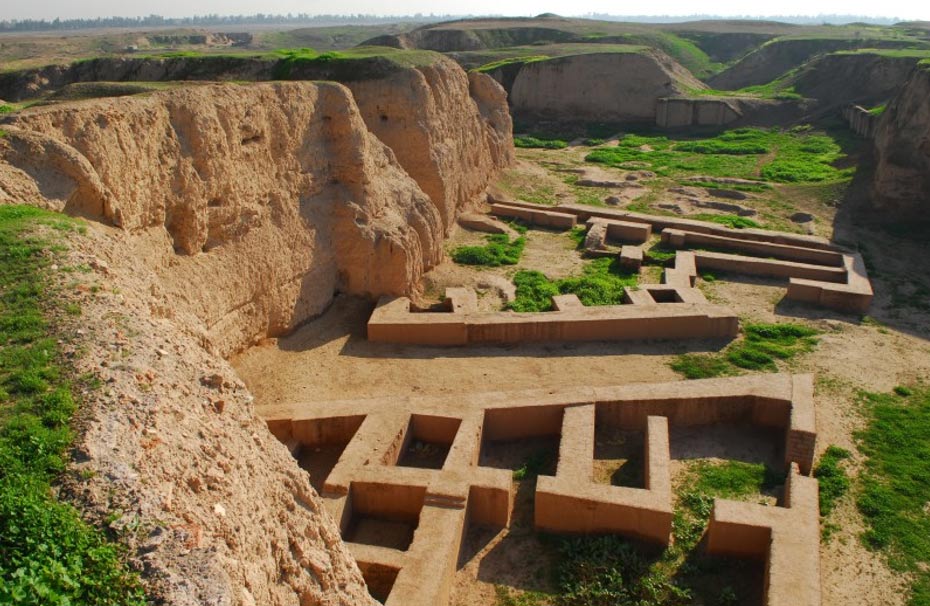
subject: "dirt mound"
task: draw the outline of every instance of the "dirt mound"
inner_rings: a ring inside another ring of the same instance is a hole
[[[772,40],[746,55],[736,63],[708,80],[708,84],[718,90],[736,90],[750,86],[766,84],[778,78],[790,70],[798,68],[816,56],[856,48],[894,48],[908,46],[906,41],[897,42],[864,38],[853,39],[849,38],[787,38]]]
[[[508,23],[501,23],[499,28],[459,29],[428,26],[407,33],[379,36],[363,42],[363,45],[373,45],[407,49],[423,49],[444,52],[467,51],[545,43],[578,42],[584,40],[581,36],[562,30],[544,27],[532,27],[528,26],[508,27]]]
[[[901,91],[888,106],[879,122],[875,137],[876,168],[872,186],[873,207],[880,212],[883,219],[895,221],[909,219],[927,220],[927,202],[930,198],[930,69],[923,65],[914,69]]]
[[[705,86],[682,66],[658,51],[622,53],[600,53],[569,56],[524,64],[515,79],[510,99],[515,119],[529,121],[547,120],[609,122],[654,122],[656,118],[656,106],[658,98],[685,94],[690,89],[701,89]]]
[[[510,123],[502,90],[489,78],[475,74],[470,79],[452,61],[444,60],[433,68],[405,70],[398,79],[353,83],[354,92],[335,84],[284,83],[249,86],[203,86],[116,100],[99,100],[72,107],[37,108],[14,117],[0,143],[0,171],[4,176],[0,200],[30,203],[102,220],[145,236],[145,266],[157,277],[151,288],[165,314],[191,314],[199,320],[205,340],[225,356],[265,336],[282,335],[325,309],[336,291],[373,295],[410,293],[423,271],[440,261],[444,234],[500,168],[512,160]],[[207,292],[190,292],[189,283],[205,284]]]
[[[818,108],[833,107],[853,103],[868,107],[887,101],[897,93],[919,60],[914,57],[885,56],[879,53],[839,53],[818,57],[807,64],[796,74],[784,82],[786,87],[793,87],[795,91],[805,97],[817,100]]]

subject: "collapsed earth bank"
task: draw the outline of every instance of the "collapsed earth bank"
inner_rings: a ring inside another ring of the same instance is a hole
[[[928,199],[930,201],[930,65],[922,63],[913,70],[902,89],[889,104],[879,120],[874,138],[876,163],[872,186],[873,208],[881,213],[884,219],[893,221],[912,220],[927,222]]]
[[[389,77],[351,84],[292,82],[192,86],[144,95],[31,108],[5,117],[0,138],[0,203],[27,203],[90,219],[85,235],[74,234],[63,264],[86,268],[94,287],[81,289],[82,327],[75,333],[73,363],[78,374],[96,377],[104,387],[85,394],[72,467],[78,470],[62,489],[91,516],[117,530],[145,577],[152,600],[171,604],[352,605],[369,603],[363,579],[306,475],[253,411],[250,395],[223,358],[266,336],[280,335],[323,311],[338,291],[373,296],[414,292],[423,272],[441,260],[443,239],[461,210],[469,206],[513,155],[510,120],[503,91],[489,77],[465,74],[454,62],[440,58],[431,64],[398,71]]]

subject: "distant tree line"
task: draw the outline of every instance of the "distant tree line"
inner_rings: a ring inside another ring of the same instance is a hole
[[[303,24],[319,26],[346,25],[372,25],[403,22],[430,23],[465,18],[461,16],[425,14],[420,13],[406,16],[384,16],[364,14],[346,15],[311,15],[304,13],[280,15],[259,13],[252,15],[224,15],[212,14],[180,18],[168,18],[156,15],[141,17],[110,17],[87,19],[69,19],[39,20],[29,19],[0,21],[0,32],[22,32],[116,28],[188,27],[296,24]],[[616,15],[592,13],[583,16],[587,18],[614,21],[672,23],[688,21],[722,19],[743,19],[776,21],[795,24],[830,24],[863,23],[881,25],[890,25],[899,21],[895,18],[882,18],[848,15],[786,16],[757,17],[743,16],[697,15],[680,16]]]
[[[178,18],[168,18],[156,15],[141,17],[109,17],[101,18],[38,20],[29,19],[0,21],[0,32],[20,32],[117,28],[188,27],[258,25],[295,24],[307,24],[319,26],[338,25],[374,25],[387,23],[408,22],[428,23],[448,20],[456,17],[448,15],[426,15],[418,13],[410,16],[383,16],[359,14],[355,15],[310,15],[306,13],[278,15],[260,13],[252,15],[221,15],[215,14]]]

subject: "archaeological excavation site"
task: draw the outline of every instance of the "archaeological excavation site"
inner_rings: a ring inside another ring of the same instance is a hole
[[[929,606],[930,591],[930,23],[799,25],[775,21],[713,20],[661,24],[544,16],[303,25],[289,21],[176,27],[113,24],[75,31],[0,21],[0,604],[66,606]]]

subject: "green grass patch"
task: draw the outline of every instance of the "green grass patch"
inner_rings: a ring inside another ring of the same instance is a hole
[[[671,369],[681,374],[688,379],[698,379],[718,377],[732,374],[733,370],[730,364],[722,356],[711,354],[683,354],[676,357],[670,364]]]
[[[507,234],[494,234],[486,237],[488,243],[483,246],[464,246],[456,248],[452,253],[453,260],[457,263],[467,265],[476,265],[492,267],[497,267],[503,265],[514,265],[518,263],[526,244],[525,238],[521,236],[511,241]]]
[[[748,218],[730,214],[723,214],[721,215],[705,213],[693,215],[687,217],[690,219],[716,223],[735,229],[757,228],[762,227],[755,221]]]
[[[576,226],[569,231],[567,235],[574,244],[574,248],[578,250],[582,249],[587,235],[587,228],[584,226]]]
[[[930,603],[930,511],[930,499],[930,389],[921,385],[908,395],[862,393],[863,408],[869,420],[866,429],[857,434],[860,451],[867,457],[861,477],[857,506],[868,526],[861,539],[868,548],[883,552],[894,570],[914,574],[914,581],[908,605],[925,606]]]
[[[724,184],[705,181],[691,181],[681,180],[680,184],[693,187],[699,187],[707,189],[723,189],[743,192],[758,193],[768,192],[772,190],[772,186],[766,183],[752,184],[745,184],[741,183],[731,184],[730,183]]]
[[[487,63],[478,67],[473,70],[482,73],[487,73],[508,65],[517,64],[524,64],[548,59],[551,57],[544,55],[531,55],[527,56],[509,57]]]
[[[883,114],[887,108],[887,104],[882,104],[868,109],[868,113],[872,115],[878,116]]]
[[[39,223],[62,229],[74,229],[74,224],[46,211],[24,206],[0,206],[0,371],[0,555],[0,603],[48,605],[141,605],[145,603],[138,578],[124,569],[118,549],[82,520],[76,509],[53,498],[51,482],[65,467],[64,452],[72,439],[69,421],[76,407],[63,358],[47,318],[57,304],[43,272],[51,262],[54,246],[31,233]]]
[[[667,245],[660,240],[644,251],[643,258],[645,264],[665,266],[672,264],[677,254],[677,250]],[[645,212],[649,211],[648,207]]]
[[[576,294],[583,305],[589,306],[622,304],[625,287],[635,287],[638,283],[638,273],[631,273],[620,267],[618,260],[614,258],[601,258],[589,262],[584,268],[582,275],[564,278],[552,281],[540,272],[532,270],[524,270],[517,272],[513,279],[516,289],[516,297],[507,308],[519,312],[537,312],[550,311],[552,307],[551,297],[561,294]]]
[[[822,516],[827,516],[833,511],[835,504],[848,490],[850,486],[850,479],[843,466],[843,462],[851,458],[851,453],[847,450],[831,444],[825,451],[814,470],[813,475],[819,481],[819,508]]]
[[[739,461],[728,461],[721,463],[712,463],[705,461],[700,461],[692,467],[693,481],[688,484],[688,491],[698,492],[708,496],[732,499],[743,497],[774,487],[783,481],[774,471],[763,464],[750,463]]]
[[[518,135],[514,137],[514,146],[520,148],[562,149],[568,147],[568,143],[564,140],[556,138],[549,138],[542,136]]]
[[[745,338],[729,346],[723,351],[717,354],[683,354],[675,357],[669,364],[671,369],[690,379],[708,378],[738,373],[739,369],[772,372],[777,372],[777,360],[788,360],[801,353],[812,350],[817,342],[815,330],[801,325],[788,323],[776,324],[749,324],[743,327]]]
[[[586,157],[586,161],[622,168],[647,168],[662,176],[678,178],[694,175],[703,175],[757,179],[783,183],[812,183],[848,180],[852,173],[851,169],[838,169],[835,164],[845,157],[837,135],[816,133],[808,129],[794,129],[787,131],[776,129],[742,128],[728,131],[711,138],[672,140],[665,136],[626,135],[616,147],[594,149]]]
[[[11,113],[16,110],[15,109],[12,105],[7,104],[4,104],[0,105],[0,114],[6,114]]]
[[[783,323],[779,324],[750,324],[744,327],[745,339],[729,347],[726,353],[727,361],[740,368],[752,370],[764,370],[773,372],[777,371],[776,359],[787,360],[802,352],[809,351],[816,345],[815,330],[798,324]]]

